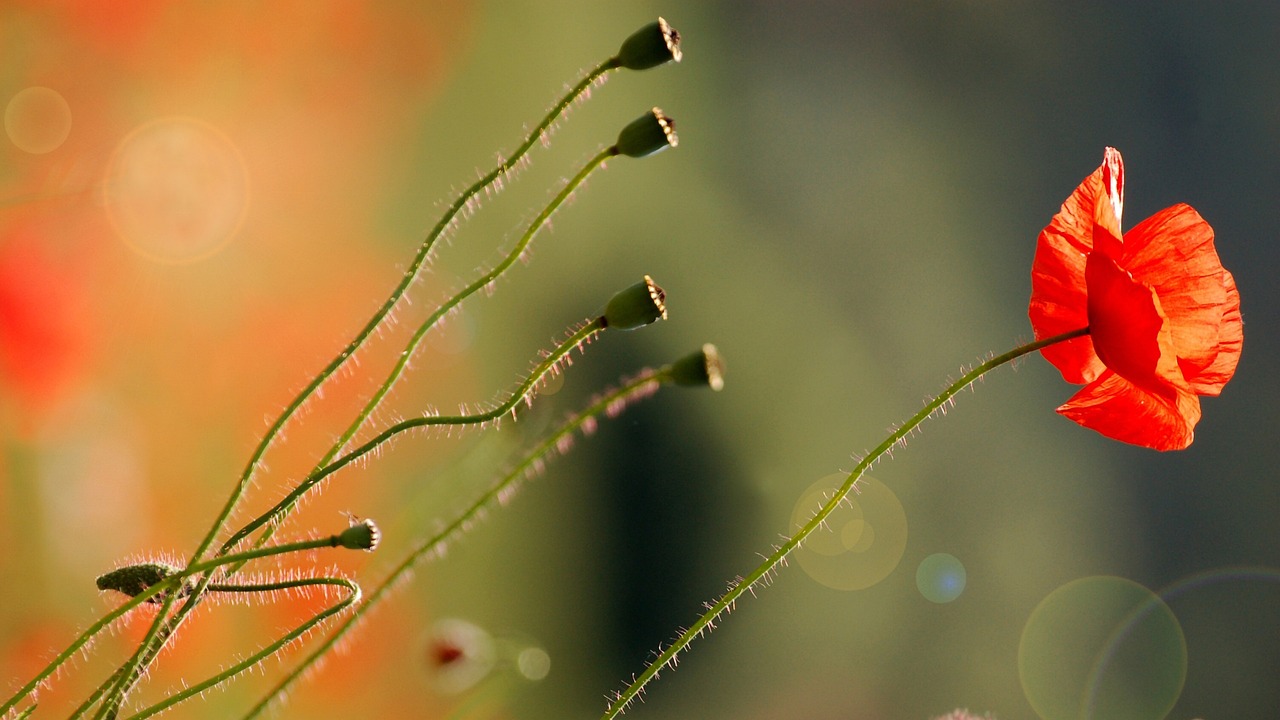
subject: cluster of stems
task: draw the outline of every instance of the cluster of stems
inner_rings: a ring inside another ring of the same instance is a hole
[[[537,441],[436,533],[417,542],[367,594],[348,577],[322,575],[267,581],[243,579],[239,574],[249,564],[264,558],[336,548],[371,551],[381,539],[373,521],[352,519],[350,526],[336,533],[282,544],[274,538],[306,496],[317,491],[326,479],[376,451],[401,434],[420,428],[486,426],[532,402],[540,386],[578,350],[606,331],[636,329],[667,317],[665,293],[648,277],[616,294],[599,315],[571,327],[562,342],[545,354],[507,397],[485,410],[454,415],[426,414],[391,424],[354,446],[431,331],[467,300],[492,285],[522,256],[541,229],[585,180],[616,156],[641,158],[678,143],[672,121],[656,107],[622,129],[615,142],[596,153],[555,194],[501,259],[432,311],[411,336],[397,362],[342,433],[280,501],[223,538],[228,523],[281,432],[324,383],[366,345],[415,282],[439,239],[453,229],[480,194],[503,184],[539,141],[544,142],[564,112],[611,72],[620,69],[642,70],[681,59],[679,35],[661,18],[626,39],[617,54],[592,69],[559,100],[509,157],[458,196],[425,238],[398,285],[361,330],[285,408],[256,446],[220,512],[185,566],[151,562],[129,564],[98,577],[98,588],[127,596],[123,603],[96,621],[34,677],[0,705],[0,718],[28,718],[36,711],[35,692],[73,656],[84,651],[100,632],[145,603],[159,608],[135,651],[76,708],[71,717],[113,720],[123,713],[127,698],[179,628],[211,593],[254,594],[327,591],[336,594],[335,601],[285,634],[206,680],[194,683],[127,717],[148,718],[240,675],[333,620],[332,626],[243,716],[251,719],[286,698],[299,679],[325,656],[420,563],[442,554],[445,546],[472,525],[490,507],[505,500],[527,478],[537,473],[548,458],[565,450],[576,433],[588,433],[598,420],[668,384],[721,388],[723,367],[716,349],[709,345],[665,367],[646,369],[596,397]],[[790,554],[821,528],[871,467],[964,389],[992,370],[1045,347],[1089,334],[1087,327],[1017,347],[968,370],[862,458],[841,485],[797,531],[774,548],[757,567],[737,579],[608,703],[601,720],[616,718],[699,637],[710,630],[740,597],[769,580]]]
[[[488,506],[507,495],[578,431],[592,427],[595,419],[666,384],[720,386],[720,364],[715,348],[708,346],[666,367],[645,371],[604,394],[550,432],[439,533],[418,543],[362,602],[361,587],[346,577],[320,575],[268,582],[240,580],[239,575],[248,564],[265,558],[334,548],[373,550],[380,536],[372,521],[356,521],[338,533],[283,544],[273,539],[304,497],[319,490],[322,481],[380,448],[399,435],[418,428],[486,426],[532,402],[538,389],[572,354],[606,331],[635,329],[667,317],[664,292],[648,277],[615,295],[600,315],[572,327],[562,342],[547,354],[504,400],[486,410],[454,415],[427,414],[390,425],[362,444],[350,447],[400,379],[429,333],[465,301],[493,284],[523,255],[534,238],[573,193],[612,157],[641,158],[677,144],[673,122],[656,107],[622,129],[616,141],[596,153],[560,188],[501,259],[436,308],[414,332],[393,368],[336,440],[279,503],[220,540],[270,450],[286,426],[327,381],[369,342],[414,284],[440,238],[453,230],[480,194],[503,184],[539,141],[544,143],[566,110],[614,70],[642,70],[680,59],[679,35],[661,18],[627,38],[617,54],[596,66],[569,89],[510,155],[458,196],[427,235],[399,283],[353,339],[289,402],[258,443],[222,507],[185,567],[152,562],[130,564],[98,577],[99,589],[123,594],[127,599],[88,628],[39,673],[0,705],[0,717],[29,718],[37,709],[35,693],[74,655],[83,651],[104,629],[144,603],[159,606],[153,621],[133,653],[74,710],[72,718],[113,719],[122,716],[129,696],[183,623],[211,593],[277,593],[281,591],[338,591],[339,599],[292,630],[206,680],[195,683],[127,717],[148,718],[238,676],[345,611],[348,618],[327,635],[245,717],[254,717],[285,694],[301,675],[327,652],[418,563],[439,553],[444,544],[468,527]]]

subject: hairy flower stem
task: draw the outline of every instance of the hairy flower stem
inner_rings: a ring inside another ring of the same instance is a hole
[[[324,609],[282,637],[245,659],[202,682],[198,683],[155,704],[134,715],[129,716],[129,720],[140,720],[160,713],[183,701],[195,696],[254,667],[289,644],[297,640],[319,624],[359,602],[361,595],[359,586],[343,577],[317,577],[265,584],[242,586],[243,590],[253,592],[268,592],[318,586],[335,586],[346,590],[346,595],[338,602]]]
[[[686,650],[696,638],[713,629],[719,615],[733,608],[737,600],[776,571],[790,553],[800,545],[817,529],[824,526],[826,520],[842,503],[865,472],[886,453],[899,443],[961,391],[989,372],[1020,357],[1051,345],[1089,334],[1087,327],[1021,346],[978,365],[951,384],[862,459],[830,498],[799,530],[780,545],[755,569],[731,583],[728,590],[671,644],[655,657],[644,670],[610,702],[600,720],[611,720],[621,715],[640,694],[648,683],[655,679],[662,669],[675,666],[679,654]]]
[[[456,222],[459,215],[480,192],[515,169],[536,143],[545,141],[557,120],[561,118],[570,106],[610,72],[621,67],[621,61],[615,56],[596,66],[566,93],[528,134],[523,142],[510,156],[464,191],[449,207],[421,244],[416,256],[391,294],[349,344],[304,387],[268,429],[253,452],[230,495],[191,559],[192,566],[203,559],[239,503],[266,453],[288,422],[328,379],[366,342],[404,296],[415,280],[436,242]],[[184,606],[169,619],[175,600],[173,596],[167,598],[146,636],[124,667],[124,672],[111,690],[97,718],[115,718],[120,700],[133,686],[159,650],[198,602],[211,578],[202,578]]]
[[[432,415],[409,419],[391,426],[364,444],[312,473],[273,508],[249,523],[227,543],[228,548],[265,525],[286,508],[292,507],[302,495],[330,475],[371,452],[401,433],[422,427],[480,425],[496,420],[509,413],[514,413],[522,402],[529,402],[538,385],[575,349],[587,343],[606,328],[601,317],[585,323],[571,334],[553,351],[546,356],[504,402],[486,412],[463,415],[443,416]],[[214,576],[210,573],[202,576],[200,581],[187,598],[186,602],[166,623],[153,623],[150,630],[156,632],[162,639],[146,659],[138,663],[137,667],[144,667],[187,615],[193,610],[199,600],[197,593],[203,593],[208,589]],[[167,612],[177,597],[172,594],[165,598],[161,613]],[[114,717],[104,703],[96,717]],[[239,560],[232,563],[220,563],[237,570],[244,562]],[[98,697],[96,693],[85,702],[84,707],[91,707]],[[109,681],[119,685],[118,678]],[[142,657],[136,652],[134,659]]]
[[[417,545],[343,622],[337,627],[304,659],[300,662],[244,716],[245,720],[259,716],[274,702],[282,700],[295,682],[335,646],[359,621],[404,580],[418,563],[440,555],[443,548],[480,518],[483,512],[514,489],[522,479],[535,471],[540,461],[560,448],[578,431],[599,417],[631,399],[645,396],[671,380],[671,366],[654,371],[646,371],[596,399],[579,413],[571,417],[534,447],[503,476],[497,480],[468,507],[437,533]]]
[[[559,191],[530,224],[521,237],[499,263],[439,306],[417,329],[388,376],[346,430],[322,457],[307,480],[265,516],[256,519],[234,534],[222,547],[222,552],[228,551],[250,534],[266,524],[266,528],[254,544],[261,545],[268,541],[305,493],[316,484],[309,479],[321,473],[342,451],[362,427],[406,370],[410,361],[430,330],[465,300],[497,280],[526,250],[536,235],[572,194],[597,169],[614,154],[611,148],[600,152],[593,158]],[[529,380],[536,382],[539,378],[536,370]],[[436,424],[470,424],[462,422],[441,422]],[[520,389],[526,391],[535,385],[528,385]],[[520,398],[514,395],[512,400],[517,403]],[[546,371],[554,366],[544,364]]]
[[[428,415],[409,419],[390,426],[369,441],[313,472],[274,507],[246,525],[232,540],[245,537],[278,517],[294,505],[300,497],[328,476],[373,451],[401,433],[421,427],[478,425],[494,421],[509,413],[514,413],[521,403],[530,401],[535,389],[573,349],[582,345],[604,330],[603,318],[598,318],[585,324],[574,332],[543,360],[504,402],[485,412],[453,416]]]
[[[20,689],[0,707],[0,718],[30,694],[65,662],[83,648],[99,633],[126,613],[162,593],[175,594],[167,592],[181,586],[188,578],[224,565],[239,564],[265,557],[337,546],[338,535],[280,545],[263,547],[198,563],[173,574],[147,588],[101,618],[87,629],[64,650],[55,657],[38,675]],[[220,591],[228,588],[213,588]],[[91,702],[84,710],[92,706]]]

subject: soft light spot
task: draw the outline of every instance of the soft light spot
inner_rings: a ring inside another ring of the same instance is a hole
[[[916,581],[919,592],[929,601],[940,604],[952,602],[962,594],[966,586],[967,574],[965,567],[955,556],[944,553],[936,553],[925,558],[917,568]]]
[[[1023,630],[1018,653],[1019,675],[1026,698],[1043,720],[1164,720],[1180,696],[1187,669],[1187,649],[1180,624],[1166,604],[1151,591],[1125,578],[1103,576],[1085,578],[1063,585],[1044,599],[1032,613]]]
[[[468,621],[456,618],[445,618],[436,622],[427,641],[426,655],[437,689],[446,694],[457,694],[469,689],[488,675],[496,661],[495,641],[487,631]]]
[[[902,506],[893,492],[878,480],[864,476],[858,483],[859,492],[853,493],[826,520],[827,529],[818,529],[794,554],[801,568],[814,580],[833,589],[856,590],[871,587],[886,578],[899,563],[905,550],[907,534],[907,522]],[[799,529],[846,479],[845,474],[833,474],[819,480],[803,492],[793,508],[792,529]]]
[[[517,668],[521,675],[530,681],[542,681],[549,673],[552,660],[546,651],[538,647],[527,647],[520,651],[516,660]]]
[[[436,351],[439,360],[454,360],[466,355],[472,346],[477,333],[475,315],[470,313],[455,313],[431,330],[426,339],[427,346]]]
[[[247,213],[249,198],[249,175],[241,153],[227,136],[209,124],[190,118],[175,117],[151,121],[134,130],[119,143],[111,160],[104,185],[106,207],[115,231],[136,252],[154,261],[172,264],[188,263],[208,258],[223,248],[239,230]]]
[[[18,92],[8,103],[5,114],[5,130],[11,142],[20,149],[31,154],[43,154],[51,152],[62,145],[70,133],[72,122],[70,106],[60,93],[47,87],[31,87]]]
[[[854,552],[865,552],[874,541],[875,535],[874,529],[864,519],[858,518],[845,523],[841,529],[842,544],[847,551]]]

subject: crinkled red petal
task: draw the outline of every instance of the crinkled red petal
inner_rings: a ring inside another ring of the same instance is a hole
[[[1233,276],[1224,269],[1223,280],[1227,295],[1218,334],[1218,353],[1211,364],[1198,370],[1184,366],[1183,371],[1195,392],[1202,395],[1217,396],[1234,374],[1241,353],[1243,336],[1243,324],[1240,311],[1240,297]]]
[[[1029,310],[1030,321],[1037,340],[1084,328],[1088,322],[1085,276],[1086,257],[1093,248],[1094,205],[1103,186],[1101,167],[1079,185],[1039,236],[1032,271],[1032,292]],[[1096,378],[1105,368],[1095,352],[1090,337],[1086,336],[1050,346],[1041,351],[1045,358],[1059,370],[1067,382],[1077,384],[1087,383]]]
[[[1154,288],[1169,319],[1175,350],[1187,379],[1195,385],[1220,389],[1233,372],[1241,338],[1238,294],[1234,289],[1234,281],[1223,268],[1215,249],[1212,229],[1193,208],[1180,204],[1161,211],[1134,228],[1126,235],[1121,265],[1139,281]],[[1221,364],[1216,361],[1223,350],[1224,341],[1228,348]],[[1208,377],[1201,378],[1209,367],[1216,368]]]
[[[1198,398],[1190,392],[1179,392],[1172,398],[1150,394],[1112,371],[1105,371],[1102,376],[1082,389],[1057,411],[1066,417],[1105,436],[1119,441],[1163,451],[1184,449],[1190,445],[1194,436],[1194,428],[1200,417],[1200,406]]]

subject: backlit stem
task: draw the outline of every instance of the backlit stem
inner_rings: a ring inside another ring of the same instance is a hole
[[[255,449],[226,502],[192,557],[191,565],[201,561],[241,500],[264,456],[288,422],[306,402],[372,335],[412,285],[436,242],[456,221],[460,213],[471,204],[479,193],[514,170],[537,142],[545,142],[555,124],[575,101],[582,97],[608,73],[620,67],[620,61],[615,56],[597,65],[566,93],[528,134],[523,142],[510,156],[468,188],[453,202],[421,244],[416,256],[389,297],[351,342],[303,388],[272,424]],[[158,651],[198,602],[211,578],[202,577],[186,603],[170,618],[169,613],[174,604],[174,596],[168,597],[140,645],[123,668],[124,672],[111,690],[97,718],[115,717],[122,697],[136,682]]]
[[[542,210],[507,254],[499,263],[442,304],[421,324],[400,356],[391,372],[355,419],[317,464],[310,477],[282,503],[274,508],[265,519],[257,518],[233,535],[223,546],[224,553],[265,524],[269,525],[256,543],[263,544],[274,534],[275,529],[301,498],[316,483],[309,478],[330,474],[323,471],[339,454],[362,427],[406,370],[410,361],[430,330],[466,299],[498,279],[525,252],[535,236],[578,187],[614,153],[611,148],[600,152],[573,177]],[[429,424],[470,424],[462,422],[444,422],[445,418]],[[520,398],[512,397],[513,401],[518,402]]]
[[[258,716],[274,702],[282,698],[299,678],[329,652],[354,626],[404,579],[419,562],[438,555],[440,549],[470,526],[486,509],[515,487],[519,481],[534,469],[539,461],[553,452],[585,425],[631,399],[647,395],[662,384],[670,381],[669,367],[656,371],[647,371],[598,398],[579,413],[570,418],[525,455],[511,470],[493,484],[443,529],[414,548],[346,619],[323,640],[245,715],[245,720]]]
[[[670,645],[666,648],[626,687],[615,696],[600,720],[611,720],[619,716],[637,698],[648,683],[657,677],[662,669],[675,666],[678,655],[687,649],[696,638],[713,629],[717,618],[732,607],[739,598],[777,570],[787,556],[825,522],[829,515],[836,510],[866,471],[886,453],[914,431],[923,422],[961,391],[990,371],[1023,356],[1048,346],[1088,334],[1088,327],[1024,345],[982,363],[963,375],[926,404],[923,408],[864,457],[830,498],[799,530],[780,545],[753,571],[731,583],[728,590]]]

